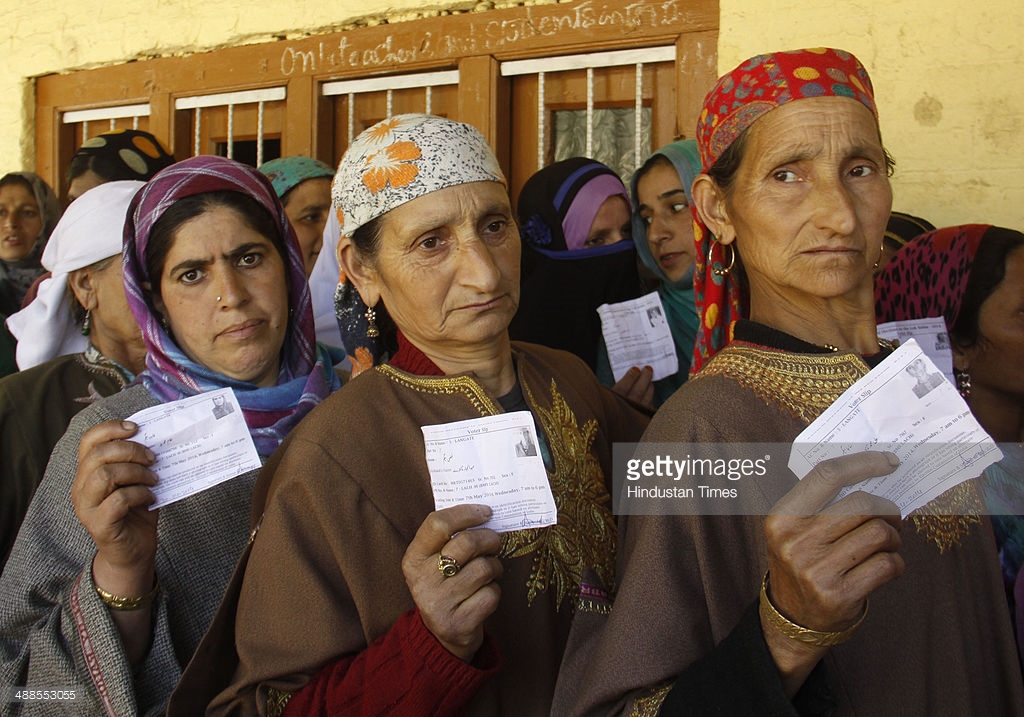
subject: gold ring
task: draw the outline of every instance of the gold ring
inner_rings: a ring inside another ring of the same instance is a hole
[[[438,569],[446,579],[455,575],[461,570],[461,566],[455,558],[443,554],[439,556],[438,563]]]

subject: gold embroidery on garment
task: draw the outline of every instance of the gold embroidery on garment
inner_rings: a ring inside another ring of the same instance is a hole
[[[591,451],[599,426],[595,419],[587,420],[581,428],[574,414],[558,391],[556,381],[551,379],[551,408],[543,408],[535,399],[526,383],[522,383],[524,394],[546,437],[553,465],[549,477],[558,513],[558,525],[504,533],[500,557],[519,557],[535,553],[530,576],[527,583],[527,601],[530,605],[538,593],[553,589],[557,610],[564,599],[573,599],[579,596],[584,569],[592,568],[606,586],[613,586],[616,531],[601,465]]]
[[[634,700],[632,711],[630,713],[630,717],[657,717],[664,701],[672,687],[672,683],[670,682],[654,688],[643,697],[639,697]]]
[[[753,391],[759,398],[767,403],[785,408],[792,415],[810,424],[849,387],[868,372],[869,367],[855,354],[830,354],[816,355],[798,354],[734,345],[721,350],[692,380],[716,375],[728,378]]]
[[[782,407],[795,417],[810,424],[849,387],[868,372],[869,368],[856,354],[829,354],[819,355],[797,354],[733,344],[719,352],[691,381],[710,376],[722,376],[736,382],[755,393],[758,398],[770,404]],[[959,543],[970,532],[970,526],[981,522],[977,514],[983,510],[977,491],[966,483],[949,491],[914,513],[911,517],[916,529],[943,552]]]
[[[475,379],[467,375],[435,377],[431,376],[418,376],[401,371],[389,365],[385,364],[373,368],[397,383],[413,390],[423,393],[451,395],[457,393],[461,393],[467,396],[475,408],[483,415],[494,415],[500,413],[499,408]]]
[[[280,717],[283,713],[286,706],[292,695],[292,693],[279,690],[273,687],[268,688],[267,707],[267,711],[268,717]]]
[[[976,480],[971,479],[947,491],[915,512],[910,516],[918,533],[939,547],[940,553],[960,544],[970,531],[970,526],[982,522],[979,516],[984,510],[984,504],[976,485]]]

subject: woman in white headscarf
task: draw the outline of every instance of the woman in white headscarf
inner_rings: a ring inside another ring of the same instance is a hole
[[[33,492],[43,475],[52,450],[75,414],[97,399],[118,392],[144,367],[145,349],[139,329],[128,308],[123,285],[120,260],[124,222],[130,200],[143,183],[138,181],[118,181],[95,187],[70,206],[57,225],[43,253],[43,263],[53,274],[41,284],[36,300],[8,320],[19,340],[18,355],[24,370],[0,380],[0,475],[4,476],[4,501],[0,501],[0,558],[5,561]]]

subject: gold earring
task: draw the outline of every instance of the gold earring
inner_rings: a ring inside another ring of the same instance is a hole
[[[731,244],[721,246],[717,240],[712,240],[708,250],[708,264],[711,268],[714,275],[724,277],[730,273],[734,266],[736,253]],[[716,244],[723,247],[722,251],[724,252],[726,247],[730,249],[730,260],[727,267],[721,269],[721,264],[716,268],[712,256],[713,249]]]
[[[375,338],[379,336],[379,331],[376,322],[376,312],[372,307],[368,307],[364,315],[366,319],[367,323],[366,336],[369,338]]]

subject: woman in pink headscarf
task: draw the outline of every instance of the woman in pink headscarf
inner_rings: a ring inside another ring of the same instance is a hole
[[[872,280],[891,206],[890,160],[883,147],[871,82],[858,60],[845,51],[821,48],[755,56],[721,78],[706,98],[696,133],[703,167],[692,186],[697,232],[696,300],[701,316],[693,366],[697,373],[664,404],[643,436],[644,444],[712,446],[728,459],[756,458],[737,444],[771,444],[785,449],[765,471],[730,483],[737,495],[713,516],[711,500],[689,515],[630,514],[620,523],[619,582],[613,610],[596,638],[578,621],[585,658],[572,654],[561,677],[559,709],[578,714],[881,715],[894,714],[1024,715],[1024,696],[986,519],[969,514],[980,505],[970,482],[942,496],[944,516],[930,503],[903,522],[895,504],[858,490],[833,503],[841,487],[894,471],[897,459],[889,453],[864,452],[821,463],[800,482],[784,469],[790,443],[843,392],[891,352],[875,332]]]

